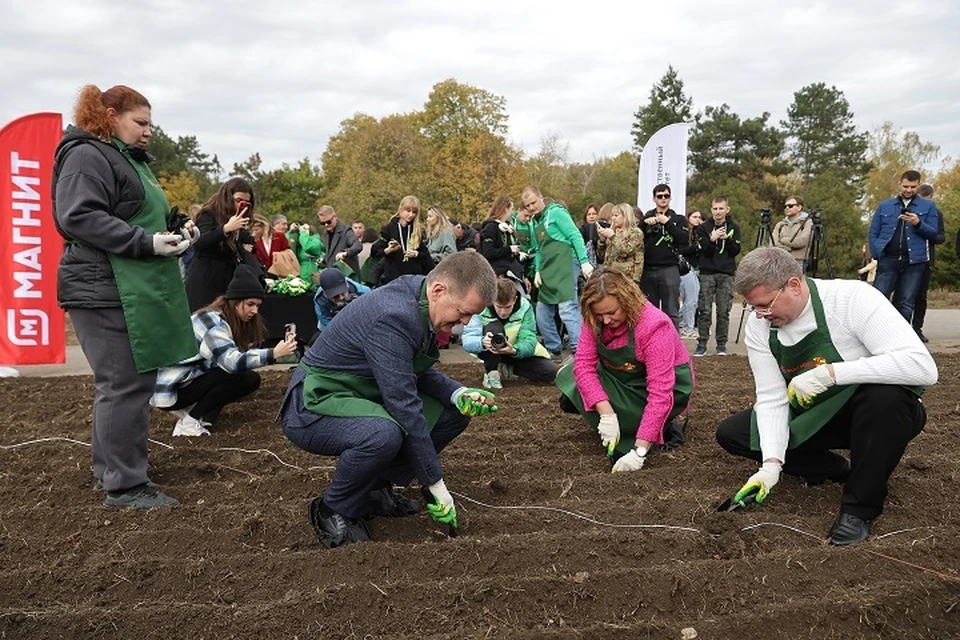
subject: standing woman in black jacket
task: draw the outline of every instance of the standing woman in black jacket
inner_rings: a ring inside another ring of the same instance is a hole
[[[151,106],[144,96],[127,86],[115,86],[105,92],[90,84],[81,89],[74,116],[75,125],[68,128],[57,149],[54,168],[54,210],[57,229],[66,241],[58,272],[59,305],[68,310],[81,347],[96,379],[92,423],[92,469],[99,487],[107,490],[105,505],[146,509],[179,504],[177,500],[159,491],[147,475],[149,405],[158,369],[197,354],[177,258],[199,235],[192,221],[170,215],[169,203],[147,163],[152,159],[144,150],[151,135]]]
[[[423,230],[419,219],[420,211],[420,202],[415,196],[407,195],[401,201],[397,212],[381,229],[381,239],[371,248],[371,255],[382,259],[377,267],[383,269],[377,285],[384,285],[402,275],[425,275],[435,266],[423,237]]]
[[[252,187],[243,178],[232,178],[223,184],[216,193],[202,206],[196,222],[201,235],[194,248],[194,257],[185,282],[191,313],[209,304],[220,295],[224,294],[233,276],[236,265],[241,262],[254,266],[258,264],[253,256],[243,248],[242,244],[254,244],[248,230],[254,214],[255,199]]]
[[[500,196],[494,202],[481,226],[479,252],[488,260],[498,277],[508,277],[516,284],[521,294],[526,294],[523,282],[524,270],[520,260],[520,248],[514,228],[511,223],[511,216],[513,209],[513,201],[508,197]]]

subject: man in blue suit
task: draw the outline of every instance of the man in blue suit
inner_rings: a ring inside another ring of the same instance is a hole
[[[902,174],[900,181],[900,195],[881,202],[874,213],[869,230],[869,243],[871,254],[879,262],[874,286],[888,297],[893,293],[893,304],[909,323],[914,312],[916,298],[923,276],[931,257],[931,243],[938,235],[938,218],[933,201],[920,197],[917,193],[921,177],[919,171],[909,170]]]

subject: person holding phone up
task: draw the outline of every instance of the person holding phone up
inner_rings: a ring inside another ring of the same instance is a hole
[[[295,329],[286,331],[285,339],[272,348],[250,348],[265,339],[267,333],[258,312],[265,293],[255,268],[239,264],[225,294],[191,316],[194,334],[199,346],[199,354],[172,366],[163,368],[158,372],[155,390],[150,402],[152,406],[171,412],[179,416],[172,436],[196,436],[209,435],[209,430],[227,404],[256,391],[260,384],[260,376],[253,369],[269,364],[296,351],[297,345]]]
[[[241,178],[232,178],[223,184],[214,196],[202,205],[196,223],[201,235],[194,248],[194,259],[185,281],[186,290],[191,313],[208,304],[224,293],[233,276],[237,263],[256,265],[256,260],[244,246],[252,246],[254,242],[249,230],[254,214],[255,200],[252,188],[247,181]]]

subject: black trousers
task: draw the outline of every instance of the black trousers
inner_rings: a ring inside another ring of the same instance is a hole
[[[926,419],[925,407],[917,396],[903,387],[892,385],[862,385],[839,413],[810,438],[795,448],[787,451],[783,467],[784,473],[811,479],[823,478],[841,469],[845,464],[841,456],[830,450],[849,449],[851,470],[842,495],[840,510],[870,521],[882,512],[887,493],[887,482],[899,462],[908,443],[923,429]],[[750,409],[729,417],[718,425],[716,436],[719,443],[729,453],[757,461],[761,461],[761,452],[750,448]]]
[[[679,329],[680,320],[679,311],[680,281],[679,268],[675,266],[666,266],[662,267],[651,267],[645,268],[641,277],[641,289],[649,301],[669,316],[675,327]]]
[[[927,309],[928,299],[928,292],[932,276],[932,269],[931,264],[929,261],[921,277],[920,283],[915,300],[914,311],[912,319],[912,326],[917,331],[922,330]]]
[[[554,382],[559,367],[551,359],[535,356],[524,358],[496,354],[483,350],[477,355],[484,363],[485,372],[495,371],[500,364],[510,365],[516,375],[529,380],[541,382]]]
[[[168,409],[178,409],[195,404],[189,413],[193,417],[213,424],[226,405],[254,392],[259,388],[261,379],[258,373],[249,370],[235,373],[229,373],[219,368],[215,368],[207,373],[193,380],[178,389],[177,402]]]

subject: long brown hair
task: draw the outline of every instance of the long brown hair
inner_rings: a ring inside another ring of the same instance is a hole
[[[637,325],[646,302],[646,298],[636,283],[629,277],[613,267],[602,266],[595,270],[585,285],[579,302],[584,324],[594,333],[598,332],[597,321],[591,309],[592,305],[598,303],[608,296],[614,297],[626,313],[627,317],[626,321],[631,330]]]
[[[223,183],[216,193],[201,205],[201,210],[207,210],[213,212],[217,223],[224,226],[232,216],[236,214],[237,208],[233,197],[235,193],[246,193],[250,195],[250,201],[251,205],[245,216],[252,220],[255,212],[256,201],[254,192],[251,186],[244,178],[234,177]],[[225,242],[232,249],[236,249],[236,242],[232,234],[227,234]]]
[[[495,200],[488,212],[485,220],[501,220],[505,214],[511,211],[513,207],[513,200],[507,196],[498,196]]]
[[[148,100],[140,93],[125,85],[117,85],[103,92],[95,85],[89,84],[81,88],[74,110],[74,122],[77,127],[105,141],[109,141],[115,135],[107,114],[107,109],[112,108],[120,115],[139,107],[152,108]]]
[[[236,305],[242,300],[227,300],[224,295],[220,295],[211,303],[197,312],[210,311],[219,312],[226,321],[230,329],[237,347],[241,352],[245,352],[252,346],[260,343],[267,338],[266,329],[259,313],[255,315],[251,321],[243,321],[237,313]]]

